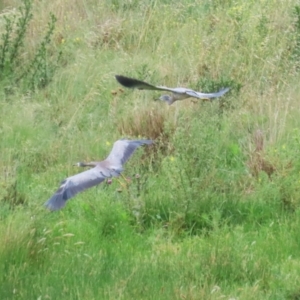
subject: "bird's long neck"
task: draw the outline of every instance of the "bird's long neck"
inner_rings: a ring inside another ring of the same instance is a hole
[[[180,93],[173,93],[172,96],[172,101],[173,101],[172,103],[178,100],[182,100],[190,97],[190,96],[183,93],[184,94]]]
[[[171,105],[178,99],[176,99],[174,97],[174,95],[171,95],[167,101],[168,104]]]

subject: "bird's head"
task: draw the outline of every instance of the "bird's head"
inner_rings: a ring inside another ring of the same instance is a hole
[[[166,102],[170,105],[174,102],[173,97],[169,95],[163,95],[158,98],[158,99],[162,101]]]
[[[82,162],[78,162],[74,164],[73,165],[73,166],[82,167],[86,166],[84,165],[86,164]]]
[[[83,162],[79,162],[75,164],[72,166],[83,167],[88,167],[92,168],[97,166],[98,162],[87,162],[89,163]]]

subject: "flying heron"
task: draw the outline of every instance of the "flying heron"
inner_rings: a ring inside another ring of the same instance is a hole
[[[101,183],[107,178],[118,177],[123,170],[123,165],[130,157],[137,148],[142,145],[149,145],[154,142],[151,140],[134,140],[120,139],[115,142],[111,151],[107,158],[103,161],[86,163],[80,162],[75,165],[82,167],[93,167],[88,170],[69,177],[62,181],[60,187],[50,199],[44,204],[47,208],[53,211],[58,210],[65,206],[67,200],[75,196],[76,194]]]
[[[159,97],[159,99],[166,102],[170,105],[176,101],[185,99],[190,97],[202,99],[208,99],[220,97],[229,91],[229,88],[224,88],[214,93],[203,93],[195,91],[191,89],[183,88],[182,87],[170,88],[163,86],[155,86],[139,80],[127,77],[120,75],[115,75],[116,80],[125,87],[130,88],[136,88],[140,90],[158,90],[172,92],[172,95],[163,95]]]

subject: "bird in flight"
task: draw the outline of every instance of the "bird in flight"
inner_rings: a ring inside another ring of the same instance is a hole
[[[135,88],[141,90],[158,90],[172,92],[172,95],[163,95],[159,97],[159,100],[165,101],[170,105],[174,103],[174,102],[178,100],[182,100],[191,97],[201,99],[210,99],[220,97],[222,96],[230,90],[230,88],[224,88],[214,93],[203,93],[195,91],[191,89],[183,88],[182,87],[170,88],[163,86],[155,86],[139,80],[132,78],[127,77],[120,75],[115,75],[116,80],[125,87],[130,88]]]
[[[55,193],[45,204],[47,208],[53,211],[58,210],[64,207],[66,203],[66,201],[75,196],[76,194],[101,183],[107,178],[118,177],[123,170],[123,165],[130,157],[139,146],[146,145],[150,145],[154,142],[151,140],[134,140],[120,139],[115,142],[111,151],[107,158],[102,161],[87,163],[80,162],[75,165],[82,167],[93,167],[90,169],[69,177],[62,181],[60,187]]]

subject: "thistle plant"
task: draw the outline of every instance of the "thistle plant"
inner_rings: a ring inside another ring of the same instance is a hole
[[[3,77],[11,75],[16,72],[17,66],[20,59],[20,51],[24,46],[24,42],[25,36],[29,23],[33,16],[31,12],[32,8],[32,0],[23,0],[23,5],[19,9],[19,15],[18,19],[15,13],[11,16],[4,16],[5,24],[5,33],[3,33],[1,37],[2,43],[0,46],[0,78],[3,79]]]
[[[22,0],[22,5],[19,7],[18,12],[4,17],[4,32],[1,36],[0,41],[0,82],[5,80],[5,86],[11,87],[9,88],[22,86],[23,89],[28,90],[34,90],[45,87],[51,80],[62,52],[50,51],[55,54],[49,55],[49,48],[51,45],[51,40],[55,29],[56,17],[52,14],[50,14],[50,20],[48,23],[48,28],[41,42],[35,51],[35,53],[25,60],[22,53],[26,53],[26,35],[30,22],[33,17],[32,8],[33,4],[33,0]]]

